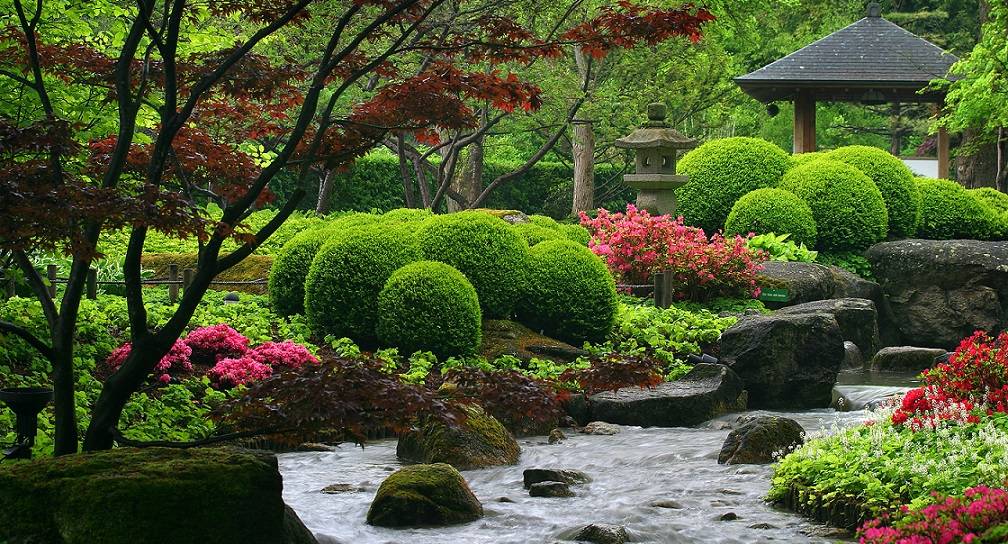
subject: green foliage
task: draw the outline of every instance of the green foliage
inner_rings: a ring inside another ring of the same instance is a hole
[[[769,256],[770,260],[789,262],[813,262],[817,260],[818,252],[807,248],[804,243],[798,244],[789,239],[789,234],[776,235],[773,231],[750,238],[747,242],[747,247],[754,250],[762,250]]]
[[[984,188],[969,189],[969,193],[982,200],[1001,213],[1008,212],[1008,195],[990,187],[982,187]]]
[[[403,229],[381,225],[356,229],[323,246],[312,262],[305,284],[305,313],[311,328],[318,336],[333,335],[337,337],[349,337],[365,344],[373,344],[376,340],[375,330],[378,314],[376,302],[379,293],[390,275],[400,267],[420,259],[420,253],[411,234]]]
[[[392,273],[378,297],[377,335],[382,345],[393,346],[405,353],[428,351],[441,358],[474,355],[479,348],[482,333],[479,301],[474,287],[459,271],[443,263],[431,261],[422,261],[406,265]]]
[[[783,459],[775,468],[769,500],[781,500],[793,485],[803,486],[811,490],[812,500],[822,497],[827,509],[831,503],[850,502],[862,505],[872,514],[893,513],[902,503],[920,507],[932,502],[932,491],[944,494],[960,494],[966,488],[981,484],[1000,488],[1008,477],[1008,465],[1002,461],[1008,457],[1008,425],[1003,414],[999,414],[979,424],[949,425],[937,430],[911,431],[908,426],[894,427],[885,416],[869,426],[861,425],[812,440]]]
[[[917,183],[922,199],[922,221],[917,236],[932,239],[972,239],[987,240],[997,238],[1001,231],[1001,219],[995,209],[954,181],[939,179],[918,178]]]
[[[560,224],[559,227],[560,232],[569,240],[574,241],[582,245],[588,246],[591,238],[590,232],[584,227],[578,224]]]
[[[562,238],[567,239],[558,230],[558,228],[551,228],[530,222],[528,223],[517,223],[511,227],[522,236],[527,242],[529,246],[533,246],[543,241],[560,239]]]
[[[874,281],[875,279],[872,269],[871,264],[865,256],[858,252],[846,251],[838,252],[820,252],[816,260],[821,264],[835,266],[842,268],[863,278]]]
[[[874,147],[855,145],[840,148],[826,154],[826,158],[843,162],[852,165],[873,180],[881,193],[888,213],[889,231],[894,237],[909,237],[914,235],[921,218],[920,196],[916,187],[913,174],[901,160],[885,150]]]
[[[828,159],[812,161],[789,170],[781,182],[780,188],[791,191],[809,204],[817,227],[818,237],[817,247],[822,250],[852,250],[863,249],[885,238],[888,231],[888,216],[882,194],[871,179],[854,167],[842,162]]]
[[[584,246],[570,240],[555,240],[541,243],[532,248],[525,294],[521,300],[520,319],[533,329],[545,331],[545,335],[576,344],[602,341],[613,327],[617,304],[615,283],[604,262]]]
[[[792,168],[803,165],[809,162],[820,159],[825,157],[826,153],[821,151],[817,152],[808,152],[795,154],[790,157],[790,161],[789,168]]]
[[[330,231],[326,229],[303,232],[293,238],[281,248],[273,261],[268,280],[268,290],[271,303],[276,311],[283,315],[290,315],[304,312],[304,287],[311,263],[323,244],[327,241]]]
[[[528,244],[506,221],[478,211],[468,211],[438,216],[425,222],[418,233],[420,249],[425,259],[443,262],[452,266],[462,272],[475,288],[485,317],[494,318],[506,318],[513,314],[516,299],[523,289],[524,276],[523,272],[527,264],[529,251]]]
[[[816,242],[816,225],[809,205],[792,193],[783,189],[763,188],[747,193],[734,204],[724,226],[724,234],[734,234],[745,235],[751,232],[756,234],[779,233],[790,236],[795,243],[814,246]]]
[[[679,212],[688,224],[701,227],[708,232],[713,232],[723,227],[733,204],[745,194],[757,189],[777,185],[789,165],[789,155],[774,144],[757,138],[734,137],[709,141],[688,153],[680,159],[678,167],[680,172],[689,176],[688,183],[676,190]]]
[[[434,215],[430,210],[409,208],[398,208],[385,213],[379,218],[379,222],[384,224],[389,223],[420,223]]]

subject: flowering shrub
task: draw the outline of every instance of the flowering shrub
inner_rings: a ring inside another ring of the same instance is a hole
[[[240,358],[224,358],[217,362],[215,366],[208,371],[208,375],[213,385],[219,388],[228,388],[253,382],[259,381],[272,375],[273,371],[272,367],[266,364],[258,362],[248,355]]]
[[[226,358],[237,358],[243,356],[248,350],[249,339],[236,331],[228,325],[222,323],[216,325],[194,329],[185,337],[185,342],[192,350],[192,361],[210,366]]]
[[[157,380],[162,383],[169,383],[172,377],[170,372],[191,371],[193,367],[190,359],[192,352],[191,348],[181,340],[176,340],[170,350],[157,364],[154,371]],[[131,343],[127,342],[112,351],[106,360],[107,366],[113,369],[118,369],[126,359],[131,351]]]
[[[905,506],[901,509],[902,514],[892,521],[885,517],[866,522],[858,531],[860,544],[934,544],[1004,542],[1008,531],[1008,490],[983,486],[966,489],[962,497],[954,496],[942,497],[937,493],[933,494],[935,502],[920,509],[911,509]]]
[[[907,424],[915,430],[927,427],[933,428],[946,421],[972,423],[980,421],[975,410],[986,408],[988,414],[1008,411],[1008,332],[1003,332],[995,338],[982,331],[977,331],[971,336],[963,340],[947,361],[923,373],[925,385],[910,391],[905,395],[900,406],[893,412],[892,422],[897,425]]]
[[[297,369],[309,364],[319,364],[318,359],[305,347],[289,340],[281,342],[266,342],[254,348],[248,352],[246,357],[258,363],[275,367],[279,366],[293,369]]]
[[[702,229],[684,225],[682,217],[674,219],[667,215],[653,216],[629,203],[625,213],[611,213],[601,208],[595,220],[581,212],[581,223],[592,232],[591,249],[604,260],[612,273],[624,284],[648,284],[655,272],[662,271],[674,275],[673,287],[677,298],[701,300],[721,296],[759,296],[759,288],[756,284],[756,274],[761,268],[758,262],[763,260],[761,252],[749,249],[746,244],[747,239],[739,236],[726,238],[718,233],[708,239]]]

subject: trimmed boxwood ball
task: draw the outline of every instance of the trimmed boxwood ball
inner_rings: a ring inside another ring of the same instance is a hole
[[[772,233],[781,234],[790,234],[792,241],[814,247],[816,242],[817,231],[810,207],[806,202],[789,191],[775,188],[765,188],[753,191],[745,195],[735,203],[725,224],[724,233],[729,234],[738,234],[745,235],[750,232],[758,234]]]
[[[428,209],[400,208],[385,213],[378,218],[378,222],[383,223],[419,223],[435,215]]]
[[[839,148],[826,154],[826,158],[850,164],[872,179],[881,192],[887,209],[889,224],[889,232],[896,237],[909,237],[914,235],[921,218],[920,197],[913,179],[913,173],[901,160],[885,150],[873,147],[853,145]]]
[[[824,250],[842,251],[847,250],[861,250],[885,238],[888,231],[888,216],[882,194],[872,180],[856,168],[843,162],[822,158],[791,169],[784,177],[779,188],[792,192],[806,202],[810,206],[817,230],[817,247]]]
[[[511,227],[526,240],[529,246],[533,246],[545,240],[566,239],[561,233],[556,230],[536,224],[531,223],[521,223],[515,224]]]
[[[401,267],[391,275],[379,295],[377,331],[379,342],[384,346],[395,346],[403,355],[421,351],[431,351],[441,359],[473,355],[479,350],[482,333],[482,319],[478,297],[472,285],[461,272],[446,264],[434,261],[421,261]]]
[[[1008,212],[1008,194],[999,191],[990,187],[982,187],[968,190],[971,194],[979,198],[994,208],[1001,213]]]
[[[543,215],[538,214],[528,215],[529,222],[540,226],[545,227],[556,230],[561,224],[551,217]]]
[[[507,318],[513,314],[516,300],[523,287],[523,272],[526,268],[529,251],[528,243],[512,226],[503,220],[480,211],[463,211],[434,217],[426,221],[418,232],[418,242],[424,259],[440,261],[455,267],[472,283],[477,292],[484,315],[490,318]]]
[[[422,259],[412,234],[408,230],[387,225],[374,225],[352,230],[324,245],[311,263],[305,286],[305,311],[308,323],[313,332],[320,337],[331,334],[337,337],[348,337],[359,343],[369,346],[376,344],[375,327],[378,315],[377,304],[378,295],[393,272],[405,265]]]
[[[578,243],[587,247],[591,238],[590,232],[584,227],[578,224],[559,224],[559,230],[567,239]]]
[[[586,341],[593,342],[602,342],[610,332],[615,322],[617,306],[617,296],[614,279],[601,259],[584,246],[569,240],[554,240],[538,243],[531,251],[526,292],[521,301],[520,320],[534,330],[541,330],[547,335],[563,341],[579,345]]]
[[[329,240],[330,231],[326,229],[319,229],[300,233],[284,244],[273,260],[268,281],[268,291],[270,303],[274,310],[281,315],[287,316],[302,313],[304,309],[304,286],[312,261],[324,243]]]
[[[997,211],[957,182],[944,179],[917,178],[916,183],[921,195],[922,205],[922,220],[916,236],[929,239],[973,239],[986,240],[996,238],[1001,234],[1002,224]]]
[[[773,143],[758,138],[732,137],[707,142],[684,155],[678,163],[678,172],[689,176],[689,182],[676,190],[678,212],[688,224],[701,227],[709,233],[722,228],[733,204],[745,194],[756,189],[776,186],[790,165],[790,155]]]
[[[790,168],[796,167],[821,158],[825,156],[825,152],[806,152],[792,155],[790,158]]]

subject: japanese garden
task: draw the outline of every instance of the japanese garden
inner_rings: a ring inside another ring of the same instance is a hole
[[[1000,0],[709,0],[572,0],[553,4],[527,0],[0,0],[0,544],[713,543],[989,544],[1008,541],[1008,6]]]

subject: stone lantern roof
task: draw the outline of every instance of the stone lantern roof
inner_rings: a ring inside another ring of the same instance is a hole
[[[664,148],[677,149],[691,149],[697,146],[697,141],[684,135],[672,128],[667,126],[665,122],[666,114],[666,106],[661,103],[652,103],[647,106],[648,121],[644,126],[635,130],[630,134],[615,141],[616,147],[630,149]]]

